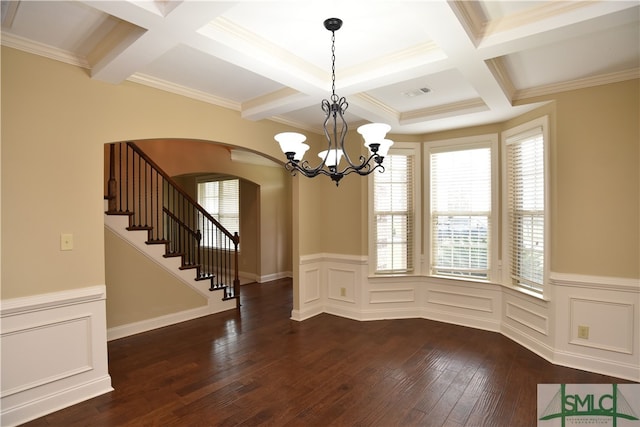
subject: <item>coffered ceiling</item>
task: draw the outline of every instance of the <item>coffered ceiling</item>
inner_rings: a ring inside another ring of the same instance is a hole
[[[382,1],[378,0],[200,1],[21,1],[2,1],[2,44],[88,69],[91,78],[116,85],[129,80],[236,110],[247,120],[269,119],[319,133],[324,118],[319,103],[331,94],[331,33],[322,26],[325,18],[338,17],[345,22],[336,34],[336,92],[350,102],[346,116],[352,128],[364,122],[381,121],[391,124],[393,133],[423,133],[501,121],[536,107],[529,100],[535,96],[640,77],[640,6],[638,1]]]

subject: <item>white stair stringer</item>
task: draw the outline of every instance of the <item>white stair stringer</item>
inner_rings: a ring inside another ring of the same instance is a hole
[[[129,243],[147,257],[159,265],[164,269],[186,285],[190,287],[207,299],[207,305],[209,314],[216,313],[236,308],[236,299],[223,300],[224,294],[224,289],[208,290],[211,284],[211,280],[195,280],[197,272],[196,269],[180,269],[181,263],[181,257],[165,257],[165,244],[147,244],[148,232],[145,230],[127,230],[129,223],[129,217],[126,215],[111,215],[105,214],[104,222],[106,227]]]

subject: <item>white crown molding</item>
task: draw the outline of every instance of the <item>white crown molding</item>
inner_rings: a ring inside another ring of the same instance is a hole
[[[406,112],[402,113],[400,119],[401,123],[405,124],[426,119],[427,118],[431,119],[451,117],[452,116],[462,114],[468,114],[477,112],[486,111],[489,109],[481,97],[458,102],[421,109]]]
[[[2,31],[0,39],[2,45],[37,55],[45,57],[65,63],[87,69],[91,69],[89,63],[86,59],[64,50],[55,48],[45,44],[36,42],[17,36]]]
[[[498,57],[492,58],[486,61],[487,66],[511,103],[512,101],[516,90],[507,68],[504,62],[503,57]]]
[[[241,109],[240,103],[220,97],[215,96],[198,90],[192,89],[144,74],[136,73],[126,79],[132,82],[141,84],[168,92],[180,95],[205,102],[222,107],[238,111]]]
[[[500,32],[512,30],[521,27],[534,24],[563,15],[571,13],[586,6],[591,2],[547,2],[511,15],[485,22],[483,32],[483,37],[487,37]]]
[[[563,82],[526,89],[517,90],[514,95],[513,100],[516,101],[568,91],[581,89],[619,82],[636,79],[640,78],[640,68],[635,68],[623,71],[611,73],[570,81]]]

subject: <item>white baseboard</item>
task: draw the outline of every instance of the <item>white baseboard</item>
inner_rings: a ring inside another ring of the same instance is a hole
[[[14,426],[113,390],[108,372],[106,328],[105,285],[95,286],[2,301],[0,309],[2,336],[1,426]]]
[[[114,389],[111,386],[111,377],[107,376],[82,384],[64,390],[60,390],[50,395],[24,402],[22,405],[13,407],[2,411],[0,418],[0,425],[7,427],[17,426],[24,423],[41,417],[111,391]]]
[[[318,315],[324,312],[323,307],[311,307],[302,311],[298,310],[292,310],[290,319],[298,321],[303,321]]]
[[[260,283],[263,283],[280,279],[284,278],[288,278],[292,277],[292,272],[279,272],[281,273],[277,273],[266,275],[256,277],[256,281]]]
[[[232,298],[231,300],[221,301],[209,300],[209,305],[170,314],[110,328],[107,331],[107,339],[109,341],[141,333],[168,326],[186,321],[232,309],[236,307],[236,301]]]
[[[604,359],[576,353],[561,351],[556,351],[552,362],[559,365],[614,377],[621,378],[637,382],[640,381],[640,368],[636,365],[615,361]]]
[[[424,309],[422,313],[422,318],[446,323],[494,332],[500,332],[500,322],[496,320],[467,315],[463,315],[450,312],[441,311],[430,309]]]

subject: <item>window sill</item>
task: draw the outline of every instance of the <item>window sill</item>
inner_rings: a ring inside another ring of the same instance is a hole
[[[510,285],[502,284],[499,285],[503,287],[511,290],[528,296],[536,299],[537,300],[546,302],[550,302],[550,298],[546,298],[542,295],[538,293],[522,287]]]

